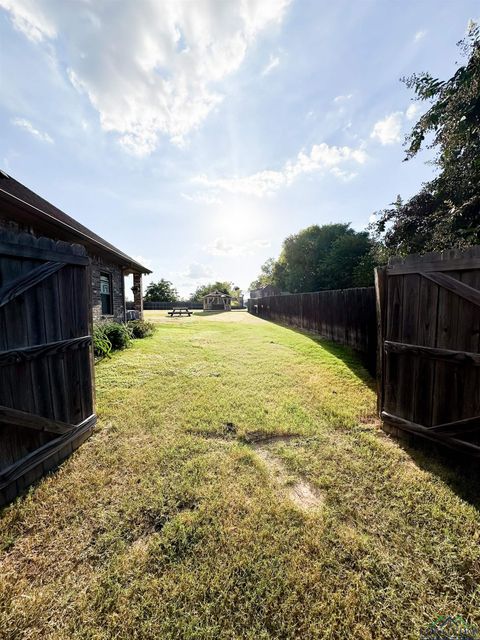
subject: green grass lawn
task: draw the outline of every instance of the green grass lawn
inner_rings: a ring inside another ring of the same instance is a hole
[[[236,638],[415,639],[440,615],[459,615],[480,625],[480,516],[475,498],[468,499],[453,471],[419,452],[412,453],[384,434],[374,419],[375,396],[371,380],[350,351],[239,312],[166,319],[164,312],[150,312],[159,322],[155,336],[141,341],[96,366],[98,425],[94,436],[57,470],[3,512],[0,524],[0,637],[6,639],[225,639]]]

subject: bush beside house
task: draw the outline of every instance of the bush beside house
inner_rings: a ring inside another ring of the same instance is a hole
[[[111,352],[117,350],[121,350],[129,347],[134,339],[141,339],[153,335],[155,328],[154,324],[141,320],[136,320],[125,323],[109,322],[103,322],[95,323],[93,329],[93,342],[95,359],[99,360],[105,357],[110,357]]]

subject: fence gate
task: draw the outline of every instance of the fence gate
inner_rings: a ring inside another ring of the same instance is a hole
[[[83,247],[24,234],[0,231],[0,504],[6,503],[68,455],[88,437],[95,423],[93,388],[93,373],[91,344],[89,260]]]
[[[455,251],[391,259],[387,267],[376,274],[379,344],[384,346],[379,351],[379,408],[382,419],[389,425],[441,442],[459,450],[480,456],[480,247],[475,247],[465,252]]]

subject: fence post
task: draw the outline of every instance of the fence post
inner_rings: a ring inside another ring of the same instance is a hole
[[[384,366],[384,346],[386,322],[386,315],[387,277],[387,267],[375,267],[375,287],[376,307],[377,329],[377,364],[376,368],[377,390],[377,412],[380,417],[383,408],[384,392],[384,379],[385,375]]]

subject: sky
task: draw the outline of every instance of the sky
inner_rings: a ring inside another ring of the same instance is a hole
[[[469,20],[480,18],[479,0],[115,0],[0,0],[0,168],[154,271],[148,280],[169,279],[184,297],[206,282],[229,280],[246,291],[267,258],[279,256],[283,238],[312,224],[349,221],[356,230],[365,229],[373,212],[388,206],[400,194],[406,199],[434,174],[430,150],[405,163],[404,138],[426,106],[415,102],[400,78],[422,70],[446,80],[462,57],[455,43],[463,37]]]

